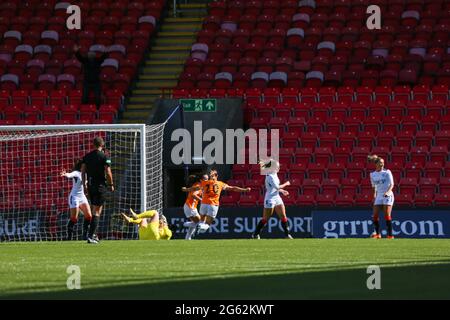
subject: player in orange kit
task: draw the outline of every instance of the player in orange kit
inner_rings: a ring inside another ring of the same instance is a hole
[[[192,236],[195,232],[196,226],[201,220],[200,214],[198,213],[197,208],[198,203],[202,200],[201,195],[202,197],[202,189],[189,191],[183,208],[186,218],[191,220],[183,225],[188,228],[185,238],[187,240],[191,240]],[[191,175],[188,179],[188,186],[195,188],[201,188],[201,183],[202,179],[208,180],[208,176],[198,177],[200,176]]]
[[[202,196],[200,212],[201,218],[201,222],[198,223],[196,227],[197,231],[196,233],[203,233],[207,231],[213,222],[217,215],[219,207],[219,201],[222,190],[237,192],[247,192],[251,190],[251,188],[243,188],[235,186],[230,186],[223,182],[218,180],[218,174],[216,170],[211,170],[209,174],[209,180],[202,180],[201,183]],[[186,191],[200,190],[200,189],[197,185],[196,187],[193,186],[189,188],[184,188],[181,190]]]

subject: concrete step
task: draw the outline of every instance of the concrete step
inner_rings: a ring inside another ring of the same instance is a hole
[[[177,86],[179,74],[183,71],[185,61],[189,56],[192,45],[196,40],[197,33],[201,30],[204,19],[207,15],[207,10],[208,6],[206,1],[203,3],[190,3],[177,5],[177,16],[173,17],[173,9],[169,9],[159,31],[154,39],[153,46],[150,52],[146,57],[145,65],[143,67],[129,99],[122,119],[120,119],[120,123],[145,123],[154,105],[155,101],[163,96],[170,97],[171,89]],[[167,5],[171,6],[173,5],[170,1]]]
[[[132,92],[133,95],[143,96],[144,94],[145,96],[154,95],[154,96],[158,95],[158,96],[164,93],[165,94],[172,92],[172,90],[171,89],[167,89],[163,90],[160,88],[154,88],[152,89],[133,89]]]
[[[179,32],[198,31],[201,30],[202,26],[202,24],[195,24],[191,23],[189,24],[163,24],[161,27],[161,31],[164,32],[168,32],[172,31]]]
[[[138,124],[145,123],[146,121],[142,119],[121,119],[120,122],[122,124]]]
[[[169,17],[164,19],[164,23],[196,23],[203,22],[204,18],[200,17]]]
[[[190,3],[186,4],[178,4],[176,8],[176,13],[177,17],[175,18],[183,18],[200,17],[204,18],[208,13],[208,5],[205,3]],[[169,17],[173,17],[173,3],[170,3],[169,9],[167,15]]]
[[[140,119],[145,118],[145,120],[148,116],[150,111],[131,111],[131,110],[124,113],[124,119]]]
[[[184,9],[205,9],[209,6],[205,3],[187,3],[185,4],[177,4],[177,8]],[[171,8],[169,9],[173,9],[173,3],[171,3],[169,7]]]
[[[185,9],[181,11],[177,11],[177,17],[192,18],[203,18],[207,16],[208,14],[208,10],[206,9]],[[170,10],[168,14],[168,16],[174,17],[173,16],[173,10]]]
[[[185,60],[181,60],[181,59],[179,60],[148,60],[144,63],[148,66],[162,66],[160,65],[169,66],[183,66],[185,62]]]
[[[157,34],[158,39],[160,37],[170,38],[189,37],[196,37],[194,36],[198,33],[197,32],[191,31],[176,31],[178,32],[172,31],[162,31]]]
[[[145,75],[154,74],[159,74],[176,73],[180,74],[183,70],[183,67],[181,66],[176,65],[164,66],[155,66],[157,65],[150,67],[144,67],[142,70],[142,74],[147,74]]]
[[[142,90],[136,89],[132,90],[132,96],[139,96],[146,95],[144,96],[154,95],[158,95],[158,96],[162,94],[162,90],[158,88],[159,89],[152,89]]]
[[[195,37],[191,37],[183,38],[179,37],[181,38],[157,38],[155,41],[155,46],[160,47],[182,46],[187,46],[191,47],[192,44],[196,41]]]
[[[141,108],[142,108],[142,104],[151,104],[160,97],[158,96],[160,95],[151,95],[139,96],[135,95],[137,96],[133,96],[129,98],[130,103],[134,105],[141,104]]]
[[[170,51],[187,51],[191,50],[191,46],[189,45],[176,45],[160,46],[158,45],[151,48],[152,53],[153,52]]]
[[[143,105],[141,104],[131,104],[127,105],[127,112],[130,111],[139,111],[143,110]]]
[[[173,60],[182,61],[184,62],[189,55],[191,51],[179,51],[181,52],[169,53],[161,53],[151,52],[148,56],[149,59],[156,60],[156,59],[161,60]]]
[[[136,88],[141,89],[148,89],[167,88],[172,88],[176,86],[177,84],[177,80],[165,80],[163,81],[140,81],[136,83]]]
[[[143,74],[139,76],[139,80],[177,80],[179,75],[177,74],[157,74],[153,75]]]

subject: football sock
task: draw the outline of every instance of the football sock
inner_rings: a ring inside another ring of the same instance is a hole
[[[191,239],[196,229],[196,225],[194,222],[194,225],[189,227],[185,238],[186,240]]]
[[[264,219],[261,219],[256,228],[255,232],[252,234],[256,235],[259,235],[262,229],[263,229],[267,222],[267,220],[263,218]]]
[[[287,222],[288,222],[287,218],[282,218],[281,220],[281,224],[284,232],[286,237],[287,236],[291,233],[290,232],[289,227]]]
[[[83,224],[83,239],[85,239],[88,233],[89,228],[92,218],[93,217],[87,218],[85,216]]]
[[[390,215],[389,217],[385,217],[386,224],[387,230],[387,232],[388,236],[392,236],[392,223]]]
[[[90,225],[88,237],[91,238],[92,238],[96,231],[99,221],[99,216],[95,216],[95,214],[92,218]]]
[[[73,234],[74,225],[76,224],[76,220],[75,219],[75,223],[73,219],[70,219],[67,225],[67,240],[72,240]]]
[[[188,227],[188,228],[196,225],[196,223],[191,221],[187,221],[189,222],[185,222],[183,225],[184,227]]]
[[[376,234],[380,234],[380,227],[378,219],[374,219],[373,221],[374,227],[374,231]]]

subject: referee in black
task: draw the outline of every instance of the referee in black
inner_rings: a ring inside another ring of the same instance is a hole
[[[111,167],[111,159],[103,152],[104,144],[104,140],[100,137],[95,137],[93,142],[94,150],[90,152],[83,157],[81,172],[82,171],[83,184],[88,193],[88,196],[91,202],[93,215],[87,237],[87,243],[98,243],[98,239],[95,235],[99,220],[105,200],[105,197],[108,186],[113,193],[114,189]]]

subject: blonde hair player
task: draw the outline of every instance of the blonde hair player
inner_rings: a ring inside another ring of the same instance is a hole
[[[125,220],[130,223],[139,224],[139,240],[170,240],[172,236],[172,232],[168,226],[167,220],[164,215],[159,215],[158,210],[151,210],[143,212],[144,213],[136,214],[130,207],[130,211],[132,218],[123,213],[121,213]]]
[[[260,233],[274,212],[277,214],[280,219],[286,238],[292,239],[287,221],[286,210],[282,199],[281,198],[280,193],[285,196],[289,195],[288,191],[282,189],[290,185],[289,180],[282,184],[281,185],[277,173],[279,172],[280,166],[279,162],[270,158],[269,160],[260,162],[261,169],[266,172],[265,185],[266,190],[264,202],[263,217],[258,224],[252,236],[255,239],[260,239]]]
[[[87,239],[88,230],[92,219],[92,215],[90,207],[87,199],[85,195],[84,186],[83,187],[81,168],[82,164],[82,160],[77,160],[74,165],[72,172],[68,173],[64,170],[61,172],[60,176],[72,179],[73,183],[73,186],[69,196],[70,219],[67,225],[67,240],[72,240],[73,236],[73,231],[74,227],[78,220],[78,216],[80,211],[84,214],[83,235],[83,239]]]
[[[385,164],[384,159],[375,155],[369,155],[367,160],[375,165],[375,171],[370,173],[370,179],[374,192],[373,219],[374,231],[370,238],[380,239],[381,237],[379,218],[380,211],[384,214],[387,230],[387,239],[394,239],[393,233],[391,216],[394,199],[393,189],[394,187],[394,181],[393,176],[390,170],[385,168]]]

